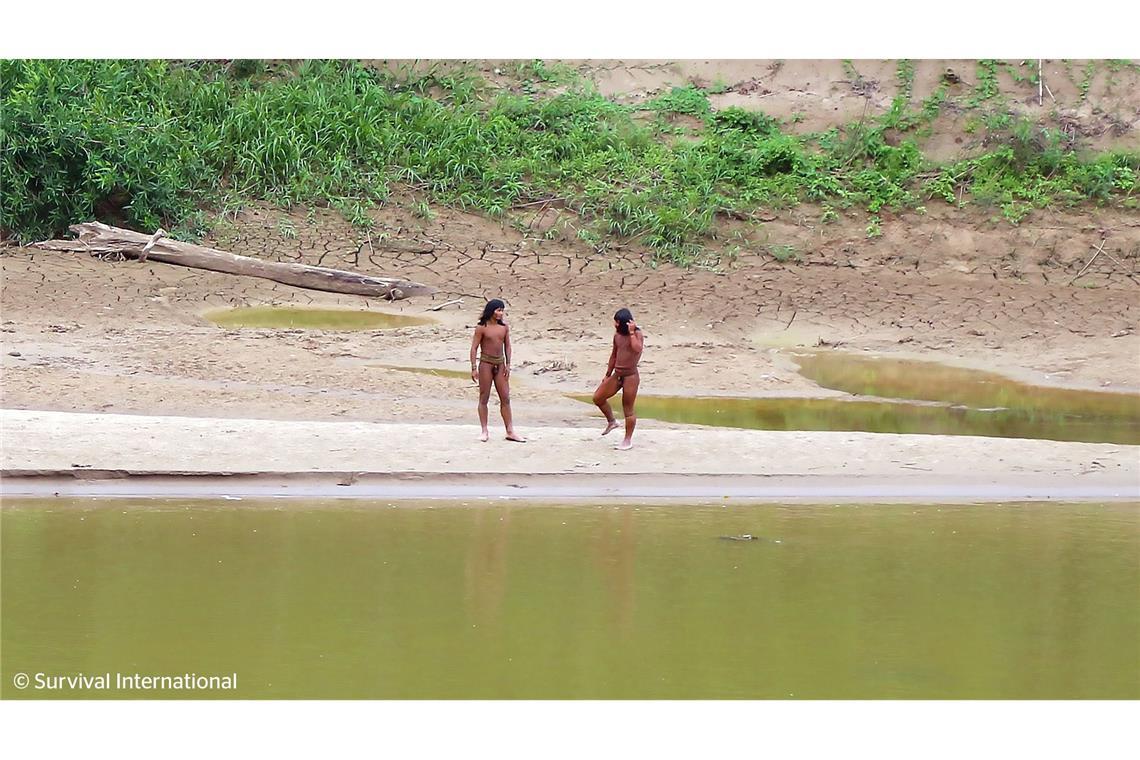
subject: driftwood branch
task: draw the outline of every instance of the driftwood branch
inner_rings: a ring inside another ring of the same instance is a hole
[[[435,306],[431,307],[426,310],[430,311],[438,311],[450,305],[458,305],[462,306],[463,300],[461,297],[456,299],[452,299]]]
[[[224,273],[262,278],[301,288],[399,300],[410,296],[432,294],[435,288],[399,278],[375,277],[354,272],[300,264],[268,261],[169,239],[161,228],[152,236],[95,222],[71,225],[70,230],[80,237],[76,240],[52,240],[34,243],[31,247],[49,250],[83,252],[98,256],[118,256],[146,261],[150,260]]]
[[[158,240],[166,236],[167,232],[160,227],[151,237],[143,248],[139,257],[140,262],[145,261],[150,251],[151,251]]]
[[[1096,247],[1095,253],[1078,273],[1070,282],[1070,285],[1082,276],[1103,252],[1103,246],[1106,241],[1102,240]]]

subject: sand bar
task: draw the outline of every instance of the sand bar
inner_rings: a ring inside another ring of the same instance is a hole
[[[293,421],[2,410],[2,488],[4,495],[317,496],[428,498],[528,497],[555,498],[730,498],[766,500],[912,500],[929,502],[1041,499],[1072,500],[1140,500],[1140,446],[958,436],[898,435],[849,432],[793,432],[700,428],[639,430],[632,451],[617,451],[615,434],[603,439],[593,427],[534,427],[526,444],[510,443],[498,435],[480,444],[477,425]]]

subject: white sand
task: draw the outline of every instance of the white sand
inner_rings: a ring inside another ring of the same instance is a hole
[[[173,417],[2,410],[4,494],[36,494],[66,486],[66,493],[230,493],[243,492],[276,493],[272,484],[293,477],[292,494],[447,496],[481,494],[648,497],[729,494],[735,497],[912,498],[923,500],[1108,499],[1140,500],[1140,446],[958,436],[900,435],[842,432],[782,432],[701,428],[661,430],[643,422],[632,451],[616,451],[619,430],[602,439],[595,428],[530,427],[528,444],[507,443],[498,429],[488,443],[479,443],[477,425],[396,424]],[[180,480],[193,488],[170,488]]]

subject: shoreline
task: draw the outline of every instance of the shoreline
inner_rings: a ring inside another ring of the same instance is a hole
[[[237,497],[281,497],[377,499],[603,499],[793,501],[900,501],[938,503],[953,501],[1140,501],[1140,446],[964,436],[774,431],[702,428],[639,428],[632,451],[619,451],[593,427],[530,428],[527,444],[508,443],[499,435],[482,445],[476,425],[306,421],[144,416],[0,409],[5,442],[0,460],[0,492],[5,498],[42,496]]]
[[[628,477],[558,475],[535,478],[516,475],[509,478],[456,477],[454,473],[416,473],[415,482],[401,482],[404,475],[337,473],[284,475],[280,473],[236,475],[118,474],[106,478],[88,479],[61,472],[26,473],[4,473],[0,486],[0,501],[81,498],[109,499],[282,500],[312,499],[344,501],[391,500],[421,502],[479,502],[528,501],[550,506],[607,500],[663,505],[699,502],[694,506],[791,503],[800,504],[880,503],[926,505],[1037,502],[1077,503],[1082,502],[1140,503],[1140,491],[1112,485],[1073,486],[1064,482],[1028,483],[1007,482],[980,484],[958,481],[921,482],[832,479],[775,476],[762,481],[747,477],[684,475],[674,485],[661,485],[662,476],[653,476],[653,485]]]

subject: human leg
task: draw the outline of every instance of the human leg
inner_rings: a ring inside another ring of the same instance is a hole
[[[620,425],[616,420],[611,406],[608,400],[617,393],[621,380],[615,375],[610,375],[605,378],[595,391],[593,397],[593,403],[601,410],[607,421],[607,426],[601,435],[606,435]]]
[[[481,428],[480,440],[485,442],[489,439],[488,422],[488,403],[494,375],[494,365],[481,361],[478,368],[479,388],[478,415]]]
[[[494,384],[500,400],[500,409],[506,431],[506,439],[517,442],[525,442],[526,439],[516,434],[513,428],[513,423],[509,387],[509,374],[499,371],[494,378]]]
[[[618,448],[624,450],[632,448],[632,436],[636,425],[635,404],[640,381],[639,374],[635,373],[624,378],[622,398],[622,404],[625,427],[625,436]]]

